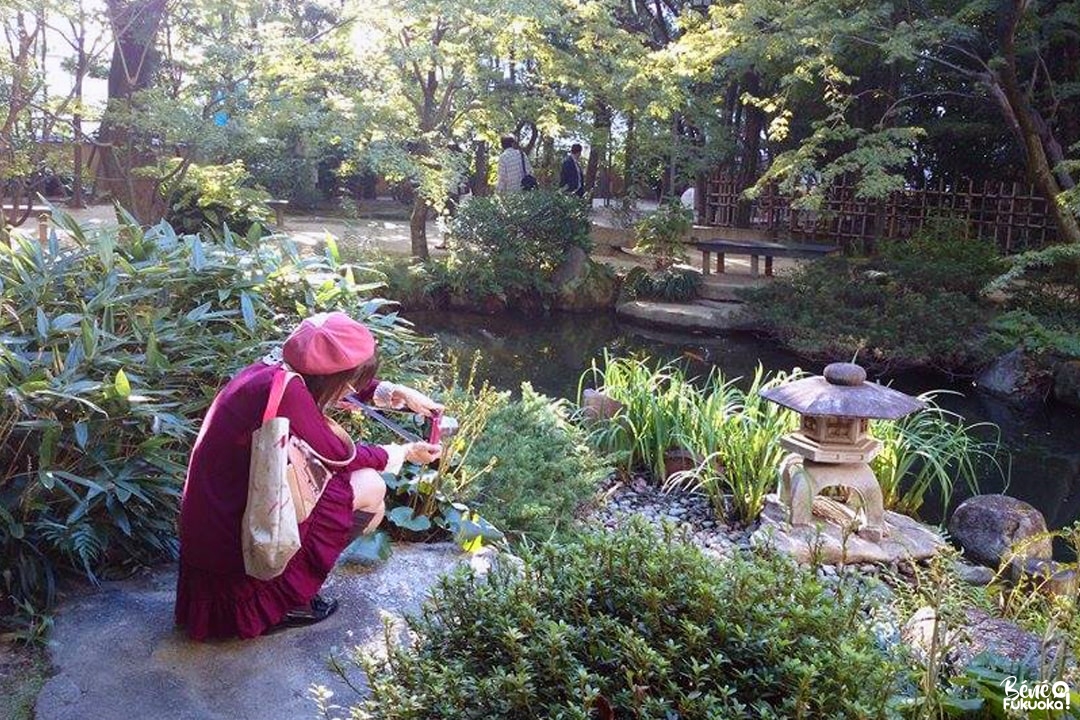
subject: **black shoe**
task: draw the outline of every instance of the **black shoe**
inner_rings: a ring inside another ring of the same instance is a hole
[[[314,624],[326,619],[338,609],[338,601],[334,599],[324,599],[321,595],[316,595],[307,607],[297,608],[289,611],[282,620],[274,628],[300,627]]]

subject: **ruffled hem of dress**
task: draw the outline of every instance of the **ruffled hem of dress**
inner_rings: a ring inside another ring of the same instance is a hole
[[[340,554],[351,540],[353,528],[352,490],[344,473],[332,477],[308,519],[300,526],[301,548],[290,560],[281,575],[266,582],[243,574],[222,575],[183,564],[182,554],[177,586],[175,614],[177,624],[183,626],[192,639],[201,640],[235,637],[250,638],[258,636],[281,621],[289,610],[309,603],[321,587]]]

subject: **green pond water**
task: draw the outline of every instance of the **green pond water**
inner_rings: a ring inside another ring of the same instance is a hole
[[[445,312],[404,313],[421,334],[434,336],[449,350],[467,359],[480,351],[479,375],[500,389],[517,390],[524,380],[549,396],[575,399],[581,374],[606,353],[618,357],[643,352],[660,361],[683,357],[692,373],[704,375],[715,365],[728,378],[750,378],[759,362],[771,372],[799,367],[818,374],[823,367],[781,350],[768,341],[744,334],[715,337],[670,333],[619,323],[613,314],[555,314],[545,317],[487,316]],[[982,493],[1002,491],[1028,502],[1043,512],[1050,528],[1060,528],[1080,519],[1080,413],[1058,405],[1023,411],[977,391],[971,382],[957,382],[941,376],[909,373],[887,378],[874,378],[913,395],[931,389],[948,389],[962,394],[939,396],[938,403],[963,416],[968,423],[991,422],[1000,427],[1009,477],[1007,489],[1001,478],[988,472],[979,485]],[[921,513],[923,520],[936,523],[948,515],[939,498],[929,498]],[[970,493],[959,486],[950,505],[954,506]]]

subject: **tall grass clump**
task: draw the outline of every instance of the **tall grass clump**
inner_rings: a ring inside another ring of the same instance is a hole
[[[672,476],[671,484],[689,486],[707,493],[718,511],[725,509],[725,496],[730,497],[736,517],[746,523],[756,518],[763,506],[764,496],[775,488],[778,463],[785,453],[777,439],[796,426],[794,414],[759,397],[762,389],[790,381],[799,375],[780,373],[770,377],[759,367],[747,391],[739,388],[736,380],[728,380],[715,368],[705,379],[689,378],[676,362],[653,367],[644,359],[606,359],[602,368],[595,365],[582,377],[582,384],[589,380],[624,407],[612,421],[595,426],[590,439],[602,451],[613,453],[621,469],[647,468],[660,483],[665,480],[664,454],[673,449],[687,450],[698,462],[698,468]]]
[[[913,515],[921,508],[927,492],[933,490],[940,498],[943,506],[948,507],[955,484],[963,482],[973,495],[978,492],[978,478],[987,470],[1004,474],[998,458],[1000,447],[998,427],[990,423],[965,424],[962,417],[943,408],[934,399],[948,391],[930,391],[919,396],[926,408],[896,421],[872,421],[871,434],[882,442],[882,450],[870,463],[882,489],[885,508]]]
[[[350,269],[338,264],[332,247],[326,256],[301,259],[292,245],[281,238],[244,238],[225,233],[222,243],[207,242],[195,234],[178,236],[166,223],[144,230],[124,213],[119,229],[90,232],[58,212],[66,237],[61,245],[55,234],[46,247],[17,234],[0,247],[0,379],[4,398],[0,413],[0,622],[11,625],[16,614],[25,619],[48,609],[54,598],[58,577],[69,570],[91,578],[125,565],[176,555],[175,516],[187,458],[200,419],[219,386],[240,367],[258,358],[301,315],[330,308],[343,309],[372,326],[392,367],[410,339],[394,317],[376,314],[382,303],[364,296],[374,288],[353,283]]]
[[[612,420],[594,424],[589,438],[600,451],[611,453],[622,472],[646,468],[660,483],[665,481],[664,453],[673,449],[689,450],[697,466],[666,478],[666,487],[682,487],[705,492],[719,513],[729,505],[739,521],[752,523],[763,507],[765,495],[776,489],[778,464],[787,453],[780,445],[779,438],[797,428],[798,415],[762,398],[761,391],[804,377],[802,372],[766,374],[759,366],[745,391],[715,369],[703,379],[688,377],[677,362],[655,366],[645,359],[606,358],[603,366],[595,365],[582,376],[580,387],[589,382],[623,406]],[[940,407],[933,401],[940,391],[919,396],[928,407],[897,422],[872,422],[872,434],[882,441],[883,449],[871,465],[882,487],[886,508],[913,515],[922,505],[927,492],[933,491],[947,504],[957,481],[977,493],[977,480],[987,468],[1001,473],[996,436],[982,440],[983,435],[996,433],[996,427],[989,423],[965,424],[961,417]]]
[[[664,476],[664,454],[669,450],[682,447],[689,448],[690,436],[701,424],[698,418],[700,394],[680,366],[673,362],[653,367],[647,360],[632,358],[611,358],[605,355],[602,369],[596,363],[582,376],[579,386],[579,405],[581,390],[588,381],[625,407],[611,422],[594,427],[589,440],[604,454],[609,454],[621,469],[645,468],[661,480]]]

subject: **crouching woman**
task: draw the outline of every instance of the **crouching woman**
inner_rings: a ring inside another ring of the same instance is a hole
[[[397,472],[405,460],[424,464],[438,458],[441,447],[422,442],[380,446],[354,443],[338,431],[324,413],[352,392],[378,406],[406,407],[425,416],[443,408],[416,390],[376,380],[378,361],[375,340],[365,326],[342,313],[325,313],[304,320],[285,341],[280,359],[267,358],[240,371],[218,394],[207,412],[190,458],[180,509],[180,561],[175,612],[176,621],[195,640],[232,637],[251,638],[277,627],[316,622],[330,615],[338,604],[317,594],[341,552],[359,533],[374,531],[383,517],[385,488],[380,471]],[[277,577],[263,581],[245,574],[240,526],[248,495],[252,434],[260,427],[274,377],[285,369],[300,375],[287,383],[276,415],[290,419],[290,431],[336,467],[308,518],[299,525],[301,547]]]

